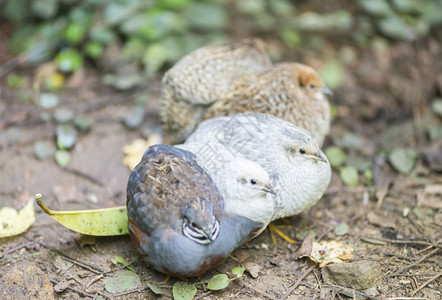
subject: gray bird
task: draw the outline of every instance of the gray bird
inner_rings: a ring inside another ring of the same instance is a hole
[[[270,222],[272,218],[274,210],[274,202],[271,196],[276,194],[271,188],[269,174],[258,164],[246,159],[240,154],[234,155],[222,145],[218,143],[188,143],[180,145],[176,145],[176,147],[190,151],[195,154],[198,163],[209,175],[212,178],[224,200],[226,212],[241,215],[259,223],[261,226],[260,230],[255,231],[255,236],[259,235],[267,226]]]
[[[320,199],[328,186],[331,178],[331,171],[329,163],[325,155],[319,148],[316,142],[307,131],[275,117],[264,114],[251,113],[249,114],[239,114],[226,117],[219,117],[207,120],[201,123],[192,135],[187,139],[186,143],[219,143],[226,147],[226,151],[239,154],[252,161],[256,162],[266,170],[270,177],[270,183],[277,195],[273,196],[275,208],[272,220],[297,214],[311,207]]]
[[[197,163],[194,155],[190,152],[167,145],[158,145],[150,148],[146,151],[141,161],[130,175],[127,186],[127,208],[129,233],[138,250],[146,262],[156,270],[177,277],[189,277],[198,276],[222,262],[235,249],[247,241],[260,226],[257,222],[233,213],[225,213],[223,199],[214,183],[204,170]]]
[[[247,72],[263,70],[271,66],[271,62],[266,50],[266,44],[261,39],[246,39],[239,42],[208,46],[197,49],[184,57],[164,74],[161,85],[161,92],[160,113],[165,142],[169,144],[176,144],[184,142],[202,119],[205,111],[211,104],[220,99],[228,92],[237,78]]]

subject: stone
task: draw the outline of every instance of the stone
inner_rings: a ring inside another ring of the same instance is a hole
[[[323,279],[326,283],[338,285],[344,287],[352,288],[356,290],[364,290],[375,286],[381,283],[382,273],[380,264],[376,262],[362,260],[352,262],[336,263],[328,265],[322,269],[322,275]]]

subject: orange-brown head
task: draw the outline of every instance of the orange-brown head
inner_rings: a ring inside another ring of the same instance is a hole
[[[311,93],[309,92],[315,93],[319,92],[323,94],[327,94],[331,95],[332,91],[325,85],[323,81],[319,75],[312,67],[302,64],[295,63],[295,66],[297,82],[301,88],[305,90],[306,92]]]

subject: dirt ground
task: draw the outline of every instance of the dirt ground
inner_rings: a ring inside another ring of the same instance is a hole
[[[204,299],[343,299],[342,287],[325,282],[320,268],[305,258],[296,259],[295,254],[307,232],[312,232],[322,240],[339,240],[355,249],[354,261],[367,260],[377,262],[382,274],[375,297],[363,293],[363,297],[373,299],[441,299],[442,235],[442,152],[442,138],[428,138],[428,127],[441,126],[442,120],[432,112],[431,105],[435,98],[441,97],[442,85],[441,45],[435,36],[413,44],[397,43],[385,49],[356,51],[356,59],[346,62],[344,83],[329,100],[338,111],[324,148],[337,144],[346,151],[353,163],[369,162],[373,170],[374,182],[372,186],[361,183],[355,188],[346,187],[341,182],[339,172],[335,171],[329,188],[319,203],[305,213],[276,222],[280,229],[296,243],[289,243],[268,230],[238,250],[216,269],[189,282],[202,282],[221,272],[232,277],[231,270],[237,266],[244,266],[250,271],[221,291],[211,292],[201,287],[195,297]],[[91,132],[79,136],[75,148],[71,151],[72,161],[66,168],[60,168],[53,159],[38,161],[34,155],[34,143],[39,140],[54,140],[55,122],[43,122],[40,117],[42,110],[37,104],[37,94],[30,85],[20,90],[6,87],[6,75],[12,73],[23,75],[32,84],[36,67],[19,64],[0,77],[0,207],[11,206],[18,208],[37,192],[43,195],[47,206],[54,209],[88,209],[125,205],[125,191],[129,170],[122,164],[123,154],[122,147],[139,137],[144,136],[159,126],[158,107],[160,77],[150,79],[142,89],[121,93],[103,85],[94,68],[87,68],[77,83],[58,92],[61,107],[66,107],[78,114],[82,113],[95,120]],[[31,264],[40,292],[39,297],[43,298],[42,291],[49,290],[58,299],[102,298],[107,299],[160,299],[169,297],[155,294],[146,286],[155,284],[171,291],[176,280],[154,271],[141,262],[128,236],[97,238],[81,248],[78,236],[51,219],[36,206],[36,222],[25,234],[0,240],[0,286],[12,271],[24,278]],[[142,281],[143,289],[119,295],[105,291],[103,280],[114,275],[117,269],[111,261],[117,254],[133,264]],[[409,175],[402,175],[391,168],[387,158],[388,152],[395,147],[414,148],[419,154],[414,170]],[[144,123],[141,129],[129,130],[120,122],[134,106],[140,94],[146,98]],[[341,55],[345,46],[331,47],[320,56],[307,52],[287,55],[286,59],[298,60],[319,68],[327,57]],[[1,298],[16,294],[19,298],[23,291],[12,291],[11,286],[5,285],[0,290]],[[349,225],[348,233],[337,236],[333,229],[343,221]],[[0,48],[0,66],[14,58]],[[55,263],[60,258],[75,264],[67,269],[57,267]],[[33,99],[27,102],[19,101],[27,93]]]

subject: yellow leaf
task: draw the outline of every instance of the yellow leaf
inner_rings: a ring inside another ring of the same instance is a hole
[[[331,263],[340,263],[340,262],[352,259],[354,250],[351,246],[346,245],[340,241],[334,240],[330,241],[313,242],[311,254],[300,256],[303,257],[307,256],[314,262],[318,263],[321,268]]]
[[[151,134],[147,140],[141,139],[135,139],[131,144],[123,146],[123,151],[126,155],[123,159],[123,164],[131,170],[133,170],[140,161],[145,151],[151,146],[161,143],[161,136],[158,134]]]
[[[128,222],[126,207],[122,206],[102,209],[87,210],[69,211],[55,211],[50,209],[43,204],[41,193],[34,196],[38,205],[50,216],[58,222],[71,230],[84,234],[95,236],[111,236],[128,234],[127,222]]]
[[[5,237],[14,236],[20,234],[24,232],[34,223],[35,219],[33,204],[33,199],[31,198],[29,202],[19,211],[11,207],[3,207],[0,211],[0,237]]]

